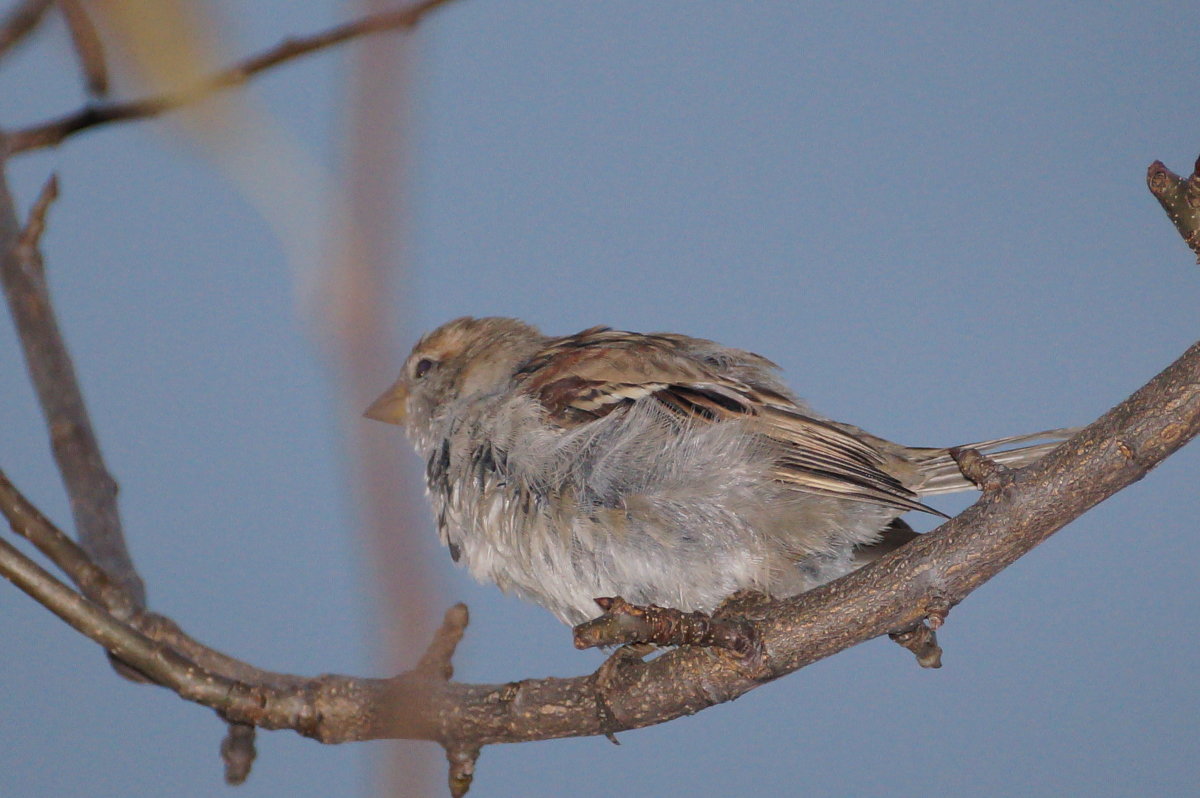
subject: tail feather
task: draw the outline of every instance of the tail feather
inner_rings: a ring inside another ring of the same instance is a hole
[[[969,448],[977,450],[999,463],[1014,468],[1025,466],[1039,459],[1059,446],[1064,441],[1073,436],[1080,427],[1057,429],[978,442],[956,448]],[[975,485],[963,476],[957,464],[949,454],[950,448],[938,449],[915,449],[914,452],[929,453],[925,456],[918,455],[915,459],[922,476],[921,483],[913,488],[921,496],[934,495],[976,489]],[[1035,440],[1041,442],[1002,451],[994,451],[998,448]]]

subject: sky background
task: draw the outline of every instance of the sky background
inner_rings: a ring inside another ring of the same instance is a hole
[[[395,298],[406,349],[418,333],[457,315],[515,315],[559,335],[597,324],[699,335],[768,355],[816,409],[905,444],[942,445],[1091,421],[1177,357],[1196,337],[1200,270],[1143,185],[1153,159],[1186,174],[1200,149],[1200,70],[1193,3],[954,2],[827,4],[458,0],[428,19],[413,40],[411,168],[406,214],[409,277]],[[264,668],[379,675],[379,617],[339,429],[361,422],[339,404],[325,336],[305,307],[316,220],[306,212],[335,203],[309,179],[253,186],[266,169],[233,180],[167,123],[111,126],[10,165],[13,188],[25,208],[51,170],[64,184],[43,244],[55,301],[110,469],[118,479],[128,540],[155,608],[199,638]],[[1110,796],[1191,794],[1200,755],[1199,490],[1200,449],[1193,445],[1032,552],[955,608],[941,633],[945,667],[930,672],[890,641],[874,640],[693,717],[622,735],[620,748],[595,738],[485,748],[472,795],[801,795]],[[0,584],[0,777],[11,796],[371,796],[388,742],[326,747],[288,732],[263,733],[251,781],[236,790],[223,786],[217,750],[223,727],[211,712],[115,676],[95,647],[10,586]],[[444,587],[434,606],[466,600],[473,622],[455,660],[458,679],[487,682],[591,672],[602,655],[572,649],[569,631],[545,611],[475,584],[437,548],[427,508],[417,505],[430,572]],[[296,169],[336,174],[344,148],[346,49],[271,72],[250,93],[300,154]],[[53,519],[71,521],[11,328],[0,332],[0,465]],[[0,71],[0,125],[17,126],[75,107],[82,95],[57,21]],[[213,2],[234,23],[221,37],[227,54],[245,54],[350,17],[347,3]],[[281,195],[273,211],[248,199],[255,192]],[[965,495],[936,502],[951,513],[970,502]]]

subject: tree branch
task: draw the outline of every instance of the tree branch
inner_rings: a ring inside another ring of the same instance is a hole
[[[145,604],[144,587],[133,566],[124,541],[116,498],[118,486],[106,468],[84,402],[74,368],[54,313],[37,244],[48,208],[58,190],[55,179],[48,181],[35,205],[27,230],[21,230],[7,185],[0,173],[0,277],[24,355],[26,366],[36,391],[50,435],[53,453],[71,503],[79,542],[95,564],[104,569],[128,593],[133,604]]]
[[[593,676],[528,680],[501,685],[455,683],[451,660],[468,622],[465,606],[452,607],[417,668],[386,680],[329,675],[312,678],[263,671],[191,639],[167,618],[145,611],[142,588],[125,548],[116,507],[116,484],[105,469],[50,302],[37,245],[56,186],[49,182],[22,231],[6,186],[0,180],[0,274],[72,505],[81,545],[62,533],[0,473],[0,510],[18,534],[28,539],[80,587],[74,591],[8,542],[0,541],[0,574],[147,679],[215,711],[232,725],[225,752],[228,778],[236,781],[248,772],[254,728],[289,729],[327,743],[386,738],[426,739],[442,743],[451,764],[451,790],[458,796],[468,789],[482,745],[600,734],[661,723],[724,701],[865,640],[890,633],[932,665],[936,644],[931,631],[970,593],[1073,519],[1145,474],[1200,432],[1200,342],[1143,388],[1033,466],[1006,470],[969,451],[957,453],[962,469],[980,483],[984,493],[971,508],[942,526],[844,578],[790,599],[756,605],[743,612],[761,656],[750,658],[711,648],[680,648],[648,662],[629,661],[600,699]],[[150,117],[226,88],[243,84],[256,74],[296,57],[373,32],[410,28],[445,0],[431,0],[290,41],[212,75],[188,89],[125,103],[99,104],[13,134],[0,144],[0,154],[56,145],[71,135],[101,124]],[[1150,186],[1189,245],[1200,252],[1200,177],[1181,180],[1156,162],[1148,175]],[[47,4],[27,3],[0,25],[0,52],[31,29]]]
[[[10,155],[57,145],[70,136],[91,128],[108,124],[149,118],[194,102],[222,90],[242,85],[261,72],[305,55],[332,47],[355,38],[382,32],[413,29],[430,12],[443,5],[450,0],[422,0],[409,6],[361,18],[313,35],[289,39],[268,50],[238,62],[178,91],[146,97],[132,101],[92,104],[59,118],[11,132],[5,144],[5,152]]]
[[[128,617],[134,610],[127,592],[113,582],[108,573],[94,563],[80,546],[51,522],[19,492],[4,473],[0,470],[0,505],[14,532],[33,543],[35,547],[61,570],[83,593],[107,608],[117,617]]]
[[[0,57],[2,57],[23,40],[35,29],[49,9],[54,0],[24,0],[11,9],[0,23]]]
[[[71,503],[81,548],[25,501],[27,530],[42,530],[31,539],[91,598],[106,608],[113,618],[128,622],[132,631],[222,677],[293,690],[303,680],[259,670],[201,644],[182,632],[172,620],[145,610],[145,588],[133,565],[124,542],[116,499],[117,484],[104,465],[66,346],[55,319],[37,246],[48,208],[57,194],[57,181],[48,181],[23,232],[3,174],[4,154],[58,143],[74,133],[100,124],[152,116],[217,91],[242,84],[257,74],[294,58],[371,33],[415,27],[423,16],[447,0],[427,0],[399,9],[370,16],[313,36],[288,41],[219,72],[182,91],[131,102],[92,106],[9,137],[0,132],[0,274],[29,372],[49,427],[54,454]],[[92,22],[80,4],[63,1],[62,8],[90,93],[104,94],[108,82],[102,47]],[[245,780],[254,757],[252,728],[234,722],[222,747],[227,782],[236,783]],[[8,15],[0,30],[0,53],[32,31],[51,3],[27,2]],[[132,678],[158,679],[138,665],[132,670],[112,646],[107,646],[118,671]],[[141,646],[125,646],[131,650],[146,651]]]
[[[1180,235],[1197,256],[1200,263],[1200,160],[1198,160],[1190,176],[1185,180],[1170,170],[1160,161],[1156,161],[1149,167],[1147,175],[1147,184],[1150,191],[1157,199]]]
[[[58,0],[58,5],[66,23],[84,80],[87,91],[94,96],[102,96],[108,93],[109,81],[103,46],[95,26],[88,12],[79,0]]]
[[[135,667],[187,699],[215,709],[228,720],[274,729],[289,728],[327,743],[386,738],[435,740],[451,751],[468,751],[488,744],[591,735],[661,723],[737,697],[762,684],[871,638],[911,628],[929,616],[939,618],[968,594],[1078,515],[1139,478],[1200,432],[1200,342],[1139,391],[1038,463],[1020,470],[958,517],[863,569],[795,598],[765,604],[750,614],[765,650],[761,667],[747,668],[741,658],[709,649],[683,648],[642,664],[630,663],[617,688],[604,696],[612,717],[603,729],[591,676],[529,680],[503,685],[472,685],[443,681],[437,667],[417,669],[387,680],[330,675],[311,679],[291,677],[237,680],[199,667],[195,661],[114,620],[88,601],[68,601],[47,587],[38,597],[60,614],[64,606],[81,618],[68,621]],[[459,634],[461,622],[451,619],[440,635]],[[429,662],[449,661],[444,653],[426,655]],[[445,641],[435,641],[430,650],[445,649]],[[0,507],[10,517],[10,501]],[[242,663],[246,676],[256,670]]]
[[[734,698],[759,685],[878,635],[906,633],[928,618],[934,628],[969,593],[1078,515],[1143,475],[1200,431],[1200,342],[1138,392],[1033,466],[1016,471],[995,468],[968,450],[958,454],[963,469],[983,484],[984,496],[963,514],[863,569],[795,598],[756,606],[746,611],[764,655],[754,661],[706,648],[682,648],[646,663],[628,662],[617,682],[606,689],[602,714],[592,675],[563,679],[528,680],[504,685],[472,685],[449,682],[450,658],[466,624],[465,610],[454,607],[419,668],[387,680],[328,675],[311,679],[263,671],[195,642],[168,620],[139,609],[122,619],[56,581],[10,546],[0,551],[0,570],[23,589],[149,679],[214,710],[231,723],[274,729],[288,728],[327,743],[386,738],[434,739],[448,750],[452,789],[460,795],[468,786],[481,745],[607,733],[664,722]],[[6,481],[0,478],[0,508],[13,527],[93,592],[103,597],[106,577]],[[20,241],[35,242],[40,212]],[[929,655],[929,640],[918,647]]]

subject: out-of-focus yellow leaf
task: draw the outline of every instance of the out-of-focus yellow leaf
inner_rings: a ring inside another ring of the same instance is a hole
[[[110,51],[118,55],[144,89],[157,93],[185,87],[217,67],[224,54],[220,52],[218,31],[226,27],[210,5],[179,0],[106,0],[89,4],[89,9],[103,28],[110,41]]]
[[[328,227],[331,210],[342,204],[329,198],[332,181],[324,168],[290,131],[243,89],[233,89],[165,115],[175,133],[183,132],[195,142],[271,228],[292,267],[299,296],[304,299],[314,291],[315,271],[323,249],[321,235]],[[211,5],[183,0],[103,0],[90,5],[118,71],[135,82],[137,94],[161,94],[186,90],[246,53],[232,53],[222,46],[237,19],[224,19]]]

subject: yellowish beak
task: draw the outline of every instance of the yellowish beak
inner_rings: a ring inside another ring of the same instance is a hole
[[[367,418],[391,424],[403,425],[406,418],[406,402],[408,394],[407,388],[398,380],[375,400],[366,410],[363,415]]]

